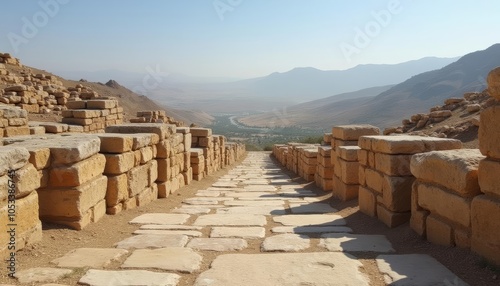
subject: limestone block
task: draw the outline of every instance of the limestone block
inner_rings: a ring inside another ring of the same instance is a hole
[[[18,136],[29,135],[30,134],[30,130],[28,126],[19,126],[17,127],[5,127],[4,130],[3,136],[6,137],[11,137]]]
[[[165,181],[157,184],[158,190],[158,198],[167,198],[172,192],[172,182],[170,181]]]
[[[123,134],[103,133],[96,135],[101,139],[100,153],[121,153],[128,152],[132,150],[133,142],[134,141],[132,136]]]
[[[105,129],[106,133],[123,133],[127,134],[134,133],[153,133],[158,135],[160,141],[161,141],[175,133],[176,128],[175,125],[159,123],[138,123],[136,124],[132,123],[124,124],[109,126]]]
[[[107,109],[116,108],[118,104],[119,103],[115,100],[87,100],[86,102],[88,110],[89,109]]]
[[[498,144],[500,141],[500,105],[496,105],[486,109],[481,112],[480,119],[480,124],[478,136],[479,138],[479,148],[483,155],[497,159],[500,159],[500,148]]]
[[[78,100],[80,101],[69,101],[66,103],[66,107],[69,109],[83,109],[87,108],[86,101]]]
[[[85,118],[83,119],[92,118],[96,118],[101,116],[101,110],[83,109],[72,110],[72,116],[75,118]]]
[[[461,196],[470,197],[474,196],[480,193],[478,178],[478,171],[479,161],[484,158],[477,149],[463,149],[461,150],[437,151],[414,155],[411,161],[411,170],[414,176],[421,180],[428,182],[436,183],[456,192]]]
[[[487,79],[488,87],[488,91],[489,95],[496,99],[500,100],[500,68],[496,68],[489,72]]]
[[[93,222],[97,222],[103,217],[106,215],[106,202],[103,198],[103,200],[99,201],[96,205],[91,208],[92,213],[91,220]]]
[[[383,203],[386,208],[391,211],[396,212],[406,212],[411,210],[411,204],[412,186],[415,180],[415,177],[396,177],[384,175],[383,178]]]
[[[421,183],[418,186],[418,205],[429,211],[433,214],[436,214],[449,220],[458,223],[466,228],[470,228],[471,206],[471,201],[454,194],[445,191],[438,187],[429,184]]]
[[[413,136],[407,135],[403,135],[401,136],[364,136],[363,139],[371,141],[372,150],[378,153],[395,154],[414,154],[429,151],[449,150],[456,149],[461,149],[462,144],[459,140],[451,139],[446,139],[430,137]],[[360,143],[360,147],[364,149]],[[362,142],[361,138],[359,142]]]
[[[19,169],[27,164],[30,157],[30,154],[26,148],[5,146],[0,148],[0,176],[6,175],[9,170],[15,170]]]
[[[335,138],[347,141],[352,140],[358,140],[360,136],[369,135],[379,135],[381,131],[377,127],[369,125],[345,125],[341,126],[336,126],[332,128],[332,137]]]
[[[410,162],[413,155],[392,155],[380,153],[375,153],[375,168],[380,171],[390,176],[411,176],[412,174],[410,170]]]
[[[358,161],[358,150],[362,150],[357,146],[338,146],[336,150],[337,153],[340,158],[347,161]]]
[[[346,184],[350,185],[355,184],[359,184],[359,163],[355,161],[354,162],[346,161],[342,159],[338,159],[340,164],[336,167],[340,167],[341,176],[340,177],[342,181]]]
[[[107,190],[106,195],[106,203],[108,207],[112,207],[122,202],[128,198],[128,183],[126,174],[122,174],[117,176],[108,176]]]
[[[410,227],[418,234],[423,237],[427,236],[426,235],[426,220],[429,213],[428,211],[420,210],[413,210],[411,214],[410,223]]]
[[[157,159],[158,169],[158,180],[159,182],[163,182],[168,181],[171,177],[169,174],[171,166],[170,165],[170,160],[168,159]]]
[[[426,222],[426,235],[428,240],[433,243],[445,246],[454,246],[453,237],[453,231],[452,227],[431,214],[427,217]]]
[[[140,153],[140,163],[143,164],[147,163],[147,162],[152,160],[153,158],[153,148],[150,146],[149,146],[139,149]]]
[[[485,159],[480,161],[479,165],[478,176],[481,192],[495,197],[500,198],[500,185],[499,181],[500,167],[500,162],[489,159]]]
[[[190,128],[190,133],[195,137],[207,137],[212,136],[212,130],[207,128]]]
[[[39,174],[35,167],[29,162],[27,165],[16,171],[13,180],[15,182],[16,192],[16,198],[21,198],[26,196],[40,187],[40,179]]]
[[[393,212],[389,210],[379,203],[377,206],[377,215],[378,219],[388,226],[388,227],[393,228],[400,225],[405,223],[409,220],[411,216],[411,212]]]
[[[127,173],[128,183],[128,187],[129,197],[132,197],[136,195],[147,187],[149,186],[149,182],[150,174],[149,176],[151,165],[149,164],[145,164],[133,168]]]
[[[74,135],[72,136],[64,136],[57,140],[57,143],[52,144],[48,146],[51,150],[52,162],[53,166],[60,165],[65,165],[74,163],[79,162],[92,156],[98,153],[100,149],[100,140],[98,137],[89,135]]]
[[[104,154],[106,161],[105,166],[104,173],[108,175],[116,175],[121,174],[127,172],[133,168],[136,164],[135,163],[136,160],[134,152],[128,152],[120,154]]]
[[[152,160],[146,164],[149,168],[148,173],[148,178],[149,186],[152,186],[158,178],[158,164],[156,160]]]
[[[42,189],[38,191],[40,208],[40,218],[51,221],[76,220],[85,217],[88,210],[102,200],[105,199],[107,187],[107,176],[100,176],[80,186],[71,188],[58,188]]]
[[[374,193],[370,190],[362,186],[359,187],[358,199],[359,207],[360,211],[367,215],[374,217],[377,215],[377,201],[375,193]]]
[[[384,178],[382,173],[370,168],[366,168],[365,170],[365,174],[366,186],[375,191],[378,193],[382,193],[383,191]]]
[[[30,154],[29,162],[34,165],[34,167],[38,170],[44,169],[50,166],[50,159],[51,161],[50,153],[51,153],[49,148],[39,147],[29,147],[27,148]]]
[[[361,165],[366,166],[368,166],[368,151],[363,149],[360,149],[356,152],[358,152],[357,157],[358,157],[358,161]]]
[[[498,231],[500,228],[500,200],[484,195],[479,195],[473,199],[471,208],[472,232],[471,247],[473,251],[485,257],[490,261],[497,265],[500,265],[500,238]]]
[[[102,174],[105,168],[106,163],[106,159],[104,155],[100,154],[96,154],[96,155],[70,166],[67,167],[63,166],[50,169],[49,182],[49,186],[56,187],[72,187],[81,185],[86,182]]]
[[[366,186],[366,167],[360,165],[358,170],[358,174],[359,184],[365,186]]]
[[[332,196],[342,201],[348,201],[352,199],[354,199],[358,197],[359,185],[355,184],[354,185],[345,183],[335,176],[333,176],[332,183]]]

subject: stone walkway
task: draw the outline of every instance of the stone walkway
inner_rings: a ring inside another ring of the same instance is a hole
[[[378,254],[376,263],[387,284],[396,285],[467,285],[429,255],[397,255],[385,236],[354,234],[341,216],[335,214],[336,210],[299,184],[292,182],[270,158],[268,153],[250,152],[244,161],[206,190],[199,190],[195,197],[186,199],[181,206],[170,213],[148,213],[135,218],[129,223],[141,225],[139,229],[127,239],[116,243],[115,248],[107,249],[77,249],[53,261],[56,268],[43,268],[31,269],[17,273],[19,281],[23,283],[41,282],[47,283],[69,274],[68,270],[85,267],[90,268],[78,282],[83,285],[178,285],[184,275],[197,275],[194,285],[200,286],[291,285],[371,285],[370,277],[361,271],[363,265],[356,257],[366,253]],[[119,270],[106,270],[106,266],[117,260],[123,261]],[[200,271],[203,259],[211,259],[216,255],[207,271]],[[251,251],[250,247],[256,245],[261,249]]]

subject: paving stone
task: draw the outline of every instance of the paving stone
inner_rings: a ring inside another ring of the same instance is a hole
[[[220,202],[215,198],[210,198],[196,197],[194,198],[184,199],[182,203],[192,205],[216,205]]]
[[[210,213],[211,209],[210,208],[198,207],[186,207],[182,206],[184,207],[177,208],[171,211],[174,213],[191,214],[206,214]]]
[[[292,234],[286,233],[288,234],[281,234],[269,237],[266,238],[262,244],[261,249],[266,252],[275,251],[282,251],[289,252],[300,251],[306,249],[310,247],[310,240],[308,236],[296,234]]]
[[[261,215],[241,214],[209,214],[207,215],[203,215],[198,217],[194,223],[194,225],[209,226],[213,225],[214,226],[264,226],[267,222],[265,216]]]
[[[212,187],[225,188],[236,188],[238,187],[237,184],[233,183],[223,182],[217,182],[213,184],[212,183]]]
[[[217,197],[221,195],[221,192],[217,191],[207,191],[201,190],[203,191],[198,191],[196,194],[196,196],[203,197]]]
[[[378,268],[383,275],[386,283],[394,286],[413,285],[417,286],[432,285],[447,285],[464,286],[468,285],[443,265],[433,258],[427,255],[421,254],[406,254],[404,255],[379,255],[376,260]]]
[[[176,274],[166,273],[160,273],[142,270],[129,270],[119,271],[99,270],[91,269],[79,280],[79,284],[94,286],[100,286],[104,285],[111,286],[134,285],[151,285],[174,286],[178,284],[180,276]]]
[[[249,239],[254,238],[261,238],[265,237],[265,228],[261,227],[215,227],[211,229],[210,238],[245,238]]]
[[[226,206],[283,206],[285,202],[284,200],[272,200],[252,201],[245,201],[235,200],[233,201],[228,201],[224,202],[225,207]]]
[[[328,233],[321,236],[320,246],[326,248],[330,251],[349,252],[393,252],[395,251],[390,243],[385,236],[381,235],[368,235],[358,234],[336,233]]]
[[[329,215],[323,214],[317,215],[312,214],[308,215],[291,215],[279,216],[273,217],[274,222],[280,223],[286,226],[306,226],[310,225],[319,226],[342,226],[346,225],[346,221],[342,217],[338,215]]]
[[[234,207],[222,208],[217,209],[216,213],[219,214],[245,214],[266,215],[282,215],[286,214],[286,210],[282,207],[272,206],[238,206]]]
[[[202,257],[191,248],[175,247],[167,247],[169,248],[151,249],[139,249],[134,251],[131,256],[128,257],[122,265],[121,268],[129,269],[132,268],[148,268],[171,271],[177,271],[185,273],[192,273],[200,268]]]
[[[191,248],[198,250],[211,251],[217,251],[221,252],[226,251],[236,251],[244,249],[248,246],[246,240],[239,238],[195,238],[190,241],[186,247]]]
[[[180,234],[165,234],[161,235],[155,234],[138,234],[125,239],[115,244],[116,247],[122,249],[129,249],[133,248],[137,249],[152,248],[177,247],[182,247],[186,245],[188,241],[188,236]]]
[[[332,213],[337,212],[337,210],[331,207],[329,204],[325,203],[310,203],[306,204],[290,204],[290,209],[293,214],[306,214],[311,213],[309,214],[328,213]]]
[[[30,269],[23,270],[16,272],[14,276],[18,279],[18,282],[23,284],[34,283],[39,282],[37,283],[48,282],[54,282],[63,277],[72,273],[74,271],[70,269],[52,268],[32,268]]]
[[[278,226],[280,227],[275,227],[270,230],[274,233],[329,233],[351,233],[353,232],[351,228],[343,226]]]
[[[230,197],[244,199],[242,198],[255,199],[260,199],[258,198],[265,199],[272,199],[277,200],[282,199],[282,197],[275,193],[269,192],[226,192],[225,195],[226,197]]]
[[[155,213],[148,213],[139,216],[135,218],[131,221],[128,223],[133,224],[183,224],[188,220],[190,216],[185,214],[177,214]]]
[[[143,225],[139,228],[142,229],[161,230],[200,230],[204,227],[195,226],[181,225],[165,225],[154,224],[150,225]]]
[[[251,185],[247,185],[245,186],[244,187],[244,191],[251,192],[274,192],[277,190],[275,186],[263,185],[256,185],[258,186]]]
[[[106,248],[79,248],[71,251],[66,254],[62,257],[50,261],[58,266],[58,267],[79,268],[85,267],[98,268],[104,267],[111,263],[112,261],[117,260],[128,253],[128,251],[124,249]]]
[[[261,254],[227,254],[218,256],[213,262],[210,269],[199,275],[194,285],[199,286],[211,286],[215,285],[222,286],[287,285],[347,285],[358,286],[369,285],[369,281],[359,269],[363,264],[350,254],[321,252],[322,253],[283,253]]]
[[[162,230],[144,229],[141,229],[134,231],[134,234],[141,235],[147,235],[145,234],[152,235],[184,235],[190,237],[198,237],[202,236],[202,233],[198,231],[192,230]],[[175,245],[170,245],[173,246]]]

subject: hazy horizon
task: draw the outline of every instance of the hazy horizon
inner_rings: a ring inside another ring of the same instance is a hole
[[[51,71],[92,71],[113,70],[141,73],[147,68],[157,68],[166,73],[176,73],[199,77],[216,77],[242,79],[265,76],[275,72],[285,72],[298,67],[310,67],[322,70],[345,70],[361,64],[395,64],[430,57],[453,58],[486,48],[500,41],[500,36],[494,36],[500,20],[496,16],[500,2],[489,0],[470,2],[445,0],[437,2],[425,1],[374,1],[360,3],[321,0],[312,2],[293,0],[262,1],[230,0],[178,1],[154,1],[142,2],[127,0],[91,1],[59,0],[41,0],[32,2],[8,1],[0,13],[3,23],[0,27],[0,51],[10,53],[22,59],[24,64]]]

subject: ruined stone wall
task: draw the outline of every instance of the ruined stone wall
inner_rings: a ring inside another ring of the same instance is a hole
[[[141,111],[137,112],[137,117],[135,118],[130,119],[131,124],[132,123],[160,123],[173,124],[177,126],[177,127],[181,127],[184,126],[184,122],[178,121],[171,117],[167,116],[165,111],[163,110],[155,110],[151,111],[149,110],[147,111]]]
[[[358,151],[358,141],[361,136],[368,135],[376,135],[380,134],[380,130],[377,127],[369,125],[344,125],[340,126],[336,126],[332,128],[332,137],[331,144],[332,148],[331,153],[331,158],[334,174],[332,177],[332,185],[333,197],[337,198],[343,201],[351,200],[358,197],[359,179],[358,172],[359,174]]]
[[[318,146],[317,162],[317,166],[315,175],[315,179],[316,185],[325,191],[332,191],[333,184],[332,180],[333,176],[333,165],[331,161],[331,146]],[[331,142],[324,142],[326,144],[331,144]]]
[[[412,185],[415,179],[410,170],[410,161],[414,154],[440,150],[460,149],[462,145],[460,141],[452,139],[444,139],[431,137],[409,136],[362,136],[359,141],[360,150],[358,155],[360,164],[359,175],[360,184],[359,193],[359,208],[365,214],[376,217],[390,227],[394,227],[409,221],[411,214],[411,199]]]
[[[38,201],[38,196],[36,189],[40,187],[40,181],[38,173],[30,159],[30,154],[27,149],[19,147],[0,147],[0,240],[2,243],[0,246],[0,257],[4,257],[6,254],[23,248],[27,245],[40,241],[42,237],[42,226],[39,218]]]
[[[22,109],[0,104],[0,138],[5,137],[9,137],[25,135],[30,135],[30,129],[28,125],[27,112]]]
[[[121,107],[116,99],[94,99],[92,100],[76,100],[67,102],[67,106],[68,110],[64,110],[62,113],[63,118],[62,123],[73,125],[82,126],[85,133],[103,133],[105,128],[109,126],[123,123],[123,108]]]

